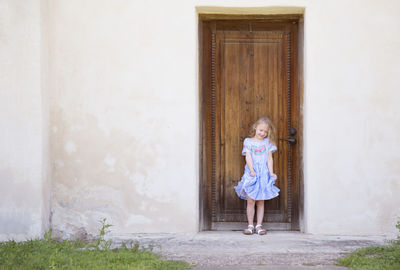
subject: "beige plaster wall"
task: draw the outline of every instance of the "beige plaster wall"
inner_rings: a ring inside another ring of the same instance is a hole
[[[394,141],[399,130],[397,79],[399,55],[396,48],[400,40],[394,34],[399,25],[395,12],[398,5],[395,0],[380,3],[361,1],[208,1],[152,1],[148,2],[114,1],[112,5],[107,1],[51,1],[51,46],[51,141],[53,164],[53,227],[65,236],[76,233],[94,233],[98,225],[97,220],[107,217],[117,233],[148,232],[197,231],[198,147],[197,47],[195,5],[251,6],[286,5],[305,6],[305,166],[305,230],[314,233],[374,234],[392,232],[399,210],[394,206],[399,204],[398,196],[399,154],[394,150]]]
[[[260,7],[273,6],[305,6],[304,67],[304,231],[312,233],[341,234],[393,234],[400,211],[400,154],[396,140],[400,130],[400,111],[397,106],[400,102],[399,35],[400,20],[396,13],[400,7],[397,0],[370,1],[316,0],[225,1],[179,0],[169,1],[93,0],[15,1],[7,0],[0,3],[0,77],[1,92],[0,175],[0,239],[37,237],[47,229],[49,215],[55,235],[64,237],[96,234],[102,218],[107,218],[114,234],[138,232],[194,232],[198,230],[198,177],[199,173],[198,124],[198,51],[196,6]],[[50,187],[52,196],[50,205],[48,201]]]
[[[399,210],[399,155],[394,142],[399,131],[399,71],[398,64],[400,56],[397,49],[400,39],[396,34],[400,21],[395,11],[400,9],[397,1],[275,1],[112,1],[51,1],[51,96],[51,149],[53,164],[53,227],[65,236],[76,233],[94,233],[98,227],[97,220],[107,216],[115,233],[193,231],[198,230],[198,129],[197,26],[195,6],[305,6],[305,78],[304,127],[305,217],[303,226],[305,231],[313,233],[368,234],[393,233]]]
[[[0,125],[0,241],[10,239],[21,240],[39,237],[49,228],[49,189],[45,189],[47,179],[46,171],[48,167],[48,143],[45,138],[46,130],[45,106],[42,99],[41,74],[41,8],[40,1],[9,1],[0,1],[0,106],[1,110]]]
[[[119,234],[137,232],[192,232],[198,230],[198,167],[198,139],[196,51],[196,18],[193,4],[185,1],[158,2],[144,1],[49,1],[50,17],[50,58],[51,150],[53,174],[52,224],[55,234],[62,236],[96,234],[99,227],[99,220],[105,218],[113,225],[112,232]],[[189,13],[182,16],[177,16],[183,11]]]
[[[399,90],[400,82],[399,53],[400,39],[396,33],[400,27],[400,18],[398,14],[400,2],[387,0],[378,2],[374,1],[313,1],[306,10],[305,23],[305,122],[305,191],[307,231],[315,233],[364,234],[383,234],[396,232],[395,224],[400,215],[400,154],[397,138],[400,133],[400,94]]]
[[[48,27],[49,29],[48,16],[49,12],[48,7],[48,0],[40,0],[40,5],[41,16],[40,20],[41,34],[41,73],[40,73],[42,104],[42,229],[45,233],[51,226],[50,222],[51,216],[51,188],[52,184],[51,177],[51,168],[50,145],[50,132],[49,130],[50,120],[49,91],[49,34]]]

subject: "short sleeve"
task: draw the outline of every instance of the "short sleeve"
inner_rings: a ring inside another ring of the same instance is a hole
[[[251,146],[250,146],[248,138],[246,138],[243,143],[243,146],[242,155],[245,156],[247,152],[250,152]]]
[[[265,138],[264,140],[266,144],[267,148],[268,153],[269,152],[273,152],[272,153],[276,151],[277,149],[277,148],[274,144],[270,142],[268,138]]]
[[[276,151],[277,149],[277,148],[274,144],[270,143],[268,143],[268,152],[272,152],[272,153]]]

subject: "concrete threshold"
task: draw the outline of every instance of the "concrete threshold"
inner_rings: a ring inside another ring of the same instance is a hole
[[[254,235],[247,236],[238,231],[208,231],[191,234],[173,233],[157,234],[137,234],[115,235],[110,236],[115,246],[121,245],[123,241],[129,245],[138,244],[141,249],[149,249],[167,259],[178,260],[183,260],[197,265],[192,269],[218,269],[222,270],[229,269],[256,269],[260,270],[265,269],[347,269],[335,265],[337,259],[358,248],[374,245],[386,245],[388,240],[383,236],[353,236],[331,235],[315,235],[293,232],[273,231],[264,236]]]

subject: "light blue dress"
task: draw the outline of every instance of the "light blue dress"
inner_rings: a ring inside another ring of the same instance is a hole
[[[247,200],[247,195],[254,200],[268,200],[277,197],[279,194],[280,189],[275,186],[276,177],[271,177],[267,164],[269,152],[273,152],[277,150],[276,146],[269,142],[268,138],[266,138],[262,141],[256,141],[250,138],[246,138],[244,141],[244,146],[241,154],[245,157],[246,153],[250,151],[254,170],[256,174],[254,177],[250,176],[250,171],[246,163],[245,170],[243,175],[237,186],[234,187],[237,194],[241,199]]]

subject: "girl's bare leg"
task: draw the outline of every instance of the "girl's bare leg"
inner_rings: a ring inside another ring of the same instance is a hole
[[[255,200],[251,199],[252,198],[247,197],[247,213],[248,225],[253,225],[254,227],[254,223],[255,205]]]
[[[257,202],[256,200],[257,210],[257,225],[260,224],[262,224],[264,213],[264,200],[258,200]]]

